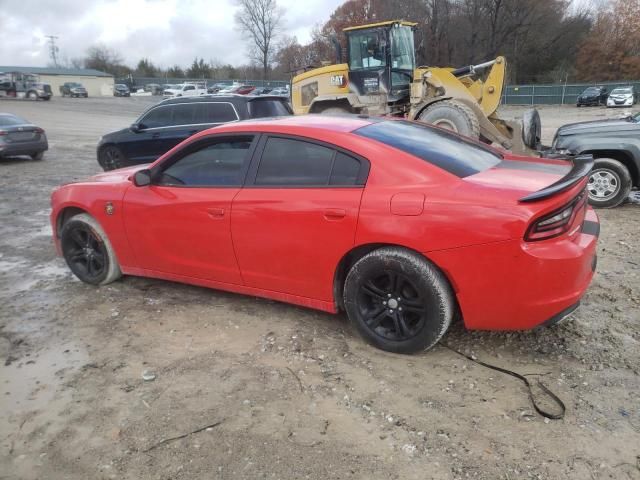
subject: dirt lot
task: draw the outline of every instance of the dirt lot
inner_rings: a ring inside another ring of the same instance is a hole
[[[409,357],[388,354],[369,347],[352,331],[345,318],[269,301],[161,281],[129,277],[107,287],[94,288],[75,280],[53,250],[48,221],[50,191],[58,185],[98,172],[94,148],[101,134],[130,124],[153,99],[148,98],[56,99],[48,103],[1,101],[0,110],[20,114],[47,129],[51,147],[43,161],[17,160],[1,162],[0,231],[0,479],[169,479],[186,478],[249,479],[387,479],[640,479],[640,204],[599,212],[602,224],[598,272],[581,308],[570,321],[550,329],[518,333],[470,332],[456,324],[443,342],[482,360],[538,377],[564,400],[568,408],[564,420],[546,420],[534,412],[521,382],[473,363],[440,345],[428,353]],[[606,109],[541,108],[545,139],[549,142],[555,128],[566,122],[621,114]],[[156,374],[154,381],[142,381],[145,369]],[[517,115],[521,109],[511,108],[505,115]]]

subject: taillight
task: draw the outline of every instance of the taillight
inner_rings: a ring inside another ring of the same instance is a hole
[[[583,192],[575,198],[567,205],[549,214],[535,220],[528,229],[524,239],[527,241],[537,241],[556,237],[569,231],[579,215],[583,220],[587,203],[586,200],[586,192]]]
[[[39,128],[35,128],[34,131],[35,132],[39,134],[43,134],[44,132],[44,130],[43,129],[38,127]]]
[[[8,135],[8,132],[4,130],[0,130],[0,136]]]

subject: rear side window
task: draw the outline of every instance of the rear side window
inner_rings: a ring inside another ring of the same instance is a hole
[[[189,125],[197,122],[194,121],[194,116],[195,106],[192,104],[180,104],[174,105],[168,108],[172,111],[172,116],[171,125]]]
[[[503,159],[498,153],[450,132],[419,123],[404,121],[382,121],[359,128],[353,132],[359,135],[376,140],[419,158],[461,178],[476,174],[496,165]]]
[[[198,102],[195,106],[196,110],[194,123],[203,124],[226,123],[238,120],[236,112],[234,108],[230,103],[214,102]]]
[[[264,100],[255,100],[248,102],[249,112],[250,118],[258,118],[284,116],[291,115],[292,113],[289,108],[284,102],[277,100],[266,99]]]
[[[143,124],[145,128],[152,128],[163,127],[169,125],[171,121],[172,114],[171,109],[164,106],[155,108],[146,114],[139,123]]]
[[[255,181],[255,185],[270,186],[351,186],[364,184],[364,179],[360,179],[360,174],[362,167],[360,161],[345,154],[328,147],[301,140],[284,138],[269,138],[264,148]]]
[[[19,117],[11,115],[0,115],[0,126],[22,125],[27,124],[28,124],[28,122]]]

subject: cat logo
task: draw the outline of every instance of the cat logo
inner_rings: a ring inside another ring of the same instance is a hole
[[[330,85],[335,86],[343,87],[346,86],[346,76],[344,75],[332,75],[330,78]]]

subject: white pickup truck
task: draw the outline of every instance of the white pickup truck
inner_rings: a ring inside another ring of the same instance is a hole
[[[170,98],[192,96],[196,96],[203,95],[207,93],[206,84],[202,83],[186,83],[175,86],[175,88],[167,89],[163,90],[163,98]]]

